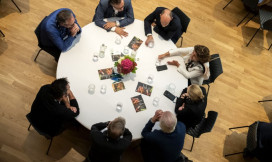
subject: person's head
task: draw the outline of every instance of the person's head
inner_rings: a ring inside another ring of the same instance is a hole
[[[75,19],[73,15],[71,10],[63,9],[65,10],[60,11],[57,15],[56,19],[58,24],[61,26],[65,27],[66,28],[71,28],[73,27],[75,23]]]
[[[113,121],[112,120],[108,126],[108,136],[113,139],[117,139],[123,134],[125,130],[125,126],[126,122],[124,118],[122,117],[117,117],[119,118],[115,118]]]
[[[201,100],[205,97],[204,96],[201,89],[199,85],[193,84],[191,85],[187,88],[187,92],[189,96],[190,99],[194,102],[196,102]]]
[[[109,4],[113,6],[112,7],[116,9],[117,10],[119,11],[117,12],[120,12],[124,10],[124,0],[109,0]]]
[[[65,94],[65,96],[67,95],[67,91],[68,89],[69,83],[66,78],[62,78],[58,79],[52,82],[51,86],[52,94],[54,98],[55,99],[59,99],[63,97]]]
[[[202,63],[204,63],[210,61],[210,53],[209,49],[205,46],[201,45],[195,45],[194,48],[193,55],[192,57],[193,61],[198,61]]]
[[[169,111],[167,111],[163,112],[163,113],[159,121],[160,121],[160,126],[162,131],[166,133],[172,133],[175,129],[177,123],[177,119],[175,115]]]
[[[160,19],[162,27],[164,27],[168,26],[170,22],[173,18],[171,10],[167,9],[165,9],[165,11],[164,9],[160,15]]]

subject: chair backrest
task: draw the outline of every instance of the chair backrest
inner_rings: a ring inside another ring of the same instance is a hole
[[[209,83],[213,83],[217,77],[223,73],[223,70],[221,60],[219,54],[215,54],[211,55],[211,61],[209,63],[210,75],[209,80],[208,78]]]
[[[257,12],[259,7],[258,6],[259,0],[242,0],[243,3],[246,9],[253,12]]]
[[[259,123],[259,121],[257,121],[255,122],[249,126],[247,137],[247,149],[250,151],[256,150],[255,149],[257,146],[257,131]]]
[[[183,12],[177,7],[176,7],[171,11],[178,16],[180,20],[182,28],[182,32],[186,32],[190,21],[190,18]]]
[[[40,42],[40,37],[41,29],[41,25],[47,17],[46,15],[44,18],[37,27],[34,32],[35,32],[35,34],[38,40],[38,45],[41,49],[42,48]]]
[[[260,8],[259,12],[260,20],[260,24],[262,29],[268,30],[272,30],[272,12],[271,7],[265,6],[261,8]]]

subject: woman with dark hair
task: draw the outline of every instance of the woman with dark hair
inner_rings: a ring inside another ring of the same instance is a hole
[[[199,124],[203,117],[204,116],[207,103],[206,91],[204,87],[201,87],[198,85],[193,84],[184,89],[183,90],[181,94],[180,98],[177,98],[175,109],[175,113],[177,114],[177,119],[182,122],[186,125],[186,129],[193,128],[198,124]]]
[[[209,72],[209,68],[210,52],[208,48],[202,45],[196,45],[193,47],[181,48],[175,49],[165,53],[158,56],[158,59],[162,59],[166,57],[180,55],[183,59],[185,61],[179,62],[175,60],[166,62],[170,65],[172,65],[177,66],[178,70],[184,77],[188,79],[188,85],[195,84],[202,85],[203,81],[204,80],[208,79],[210,74]]]

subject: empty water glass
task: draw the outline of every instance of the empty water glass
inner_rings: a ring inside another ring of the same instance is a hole
[[[151,84],[153,83],[154,75],[150,74],[149,73],[147,80],[148,83]]]
[[[155,64],[156,66],[160,66],[161,65],[161,61],[158,59],[157,59]]]
[[[132,49],[131,56],[133,58],[135,58],[137,54],[137,52],[133,50]]]
[[[121,37],[119,36],[118,35],[115,39],[115,43],[118,45],[121,44]]]
[[[153,48],[154,46],[154,41],[153,40],[149,42],[148,45],[149,48]]]
[[[107,45],[106,47],[103,43],[100,48],[99,55],[100,58],[104,58],[105,54],[105,49],[106,51]]]
[[[94,84],[90,84],[88,87],[88,90],[89,94],[94,94],[95,90],[95,85]]]
[[[107,89],[107,87],[104,83],[103,85],[102,83],[101,88],[100,90],[101,94],[105,94]]]
[[[94,62],[98,61],[98,53],[94,52],[93,55],[93,60]]]
[[[118,102],[116,106],[116,110],[117,112],[121,112],[122,110],[122,106],[124,105],[120,102]]]
[[[125,46],[123,52],[125,55],[129,54],[129,47]]]
[[[172,93],[176,93],[175,92],[176,87],[174,83],[170,83],[168,86],[168,90]]]
[[[153,100],[153,106],[157,107],[159,104],[159,100],[161,100],[157,97],[156,96]]]

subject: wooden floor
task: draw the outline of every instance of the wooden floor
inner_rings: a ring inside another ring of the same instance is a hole
[[[269,122],[272,120],[272,103],[259,104],[257,100],[272,99],[272,52],[267,49],[272,42],[271,33],[264,31],[259,32],[248,47],[244,47],[259,26],[257,18],[245,25],[236,26],[246,13],[240,0],[234,0],[225,10],[221,10],[229,0],[208,0],[202,1],[198,0],[132,0],[135,18],[142,20],[158,6],[163,6],[171,9],[177,6],[187,14],[191,19],[187,32],[183,34],[183,47],[193,46],[197,44],[203,44],[210,48],[211,53],[220,53],[224,72],[211,86],[208,101],[207,111],[212,110],[216,111],[220,114],[211,133],[204,134],[196,141],[192,152],[187,151],[190,147],[192,140],[191,136],[186,136],[183,153],[195,162],[210,162],[245,161],[240,154],[226,158],[222,155],[238,151],[242,151],[245,146],[247,129],[242,129],[238,131],[228,131],[229,127],[244,125],[248,125],[258,120]],[[82,161],[88,151],[90,144],[88,140],[88,131],[83,128],[72,128],[54,139],[49,156],[45,155],[49,142],[32,128],[30,132],[26,131],[29,123],[24,116],[30,111],[31,105],[39,89],[42,85],[50,83],[55,79],[56,65],[53,58],[45,52],[41,52],[36,64],[33,60],[38,50],[37,41],[33,31],[42,19],[56,9],[66,7],[72,9],[76,15],[79,23],[82,27],[91,22],[98,0],[14,0],[22,10],[20,14],[10,0],[0,2],[0,28],[7,37],[0,37],[0,107],[1,111],[0,126],[0,161]],[[137,162],[143,161],[136,141],[123,155],[122,162]]]

